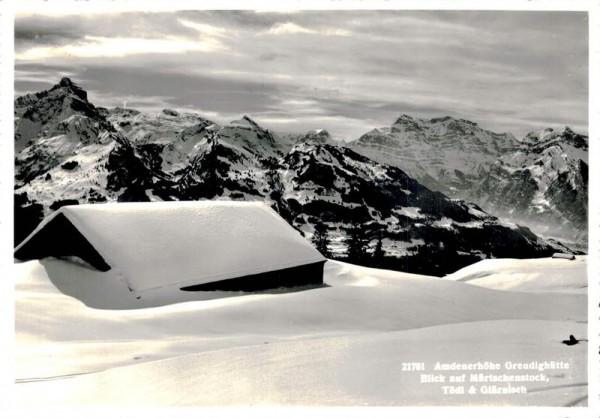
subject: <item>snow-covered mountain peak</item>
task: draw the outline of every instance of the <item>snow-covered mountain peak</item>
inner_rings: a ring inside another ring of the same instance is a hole
[[[307,135],[326,135],[328,136],[329,134],[327,130],[323,129],[314,129],[307,132]]]
[[[496,133],[483,129],[475,122],[450,116],[445,116],[426,119],[415,118],[403,113],[391,126],[391,133],[403,135],[414,140],[430,140],[445,136],[446,138],[453,137],[460,139],[471,137],[483,138],[485,142],[496,141],[508,141],[512,142],[516,141],[513,135],[509,133]]]
[[[533,131],[529,133],[522,139],[521,143],[528,147],[542,147],[546,148],[553,145],[561,145],[568,144],[576,148],[580,148],[586,150],[588,149],[588,138],[589,137],[575,133],[569,126],[564,126],[559,129],[548,128],[538,131]]]
[[[399,167],[428,187],[448,194],[453,197],[465,197],[466,192],[479,181],[482,171],[504,153],[517,149],[520,143],[510,134],[496,133],[481,128],[477,123],[449,116],[427,119],[421,119],[402,114],[388,130],[376,129],[372,130],[350,144],[350,147],[362,154],[378,162]]]
[[[403,114],[391,125],[391,133],[404,133],[411,132],[422,133],[429,139],[433,136],[452,135],[471,136],[485,136],[495,140],[499,140],[506,139],[510,141],[515,141],[514,135],[507,133],[496,133],[483,129],[475,122],[469,120],[448,116],[436,117],[428,119],[415,118],[405,114]]]
[[[403,114],[398,117],[398,119],[393,123],[397,124],[414,122],[418,120],[417,119],[405,114]]]
[[[400,133],[405,132],[422,131],[422,125],[423,121],[419,119],[403,114],[393,123],[391,127],[391,131]]]
[[[265,135],[273,136],[270,130],[264,128],[257,123],[245,114],[242,118],[232,121],[228,124],[223,127],[222,132],[237,132],[236,136],[243,135],[252,135],[252,133],[261,137]],[[249,132],[246,134],[242,134],[243,131]]]
[[[566,125],[562,127],[559,130],[560,133],[569,134],[574,134],[574,131],[568,126]]]
[[[148,113],[129,108],[116,107],[106,111],[107,113],[107,118],[116,128],[124,133],[134,141],[141,140],[145,142],[159,138],[175,137],[187,128],[198,125],[206,126],[213,125],[213,122],[198,115],[197,113],[176,111],[171,109],[164,109],[160,112]],[[132,131],[136,131],[136,135],[128,135]]]
[[[48,90],[19,97],[15,101],[14,113],[15,117],[15,149],[17,153],[34,143],[36,138],[48,137],[67,133],[71,131],[85,132],[81,138],[94,141],[103,131],[114,132],[112,125],[107,122],[103,112],[88,101],[86,91],[81,88],[67,78],[63,78],[59,83]],[[91,130],[86,128],[80,131],[83,125],[94,128]],[[83,121],[82,118],[90,118],[89,122]],[[77,134],[71,138],[76,140]],[[75,122],[79,126],[72,126]]]
[[[262,130],[262,128],[253,120],[249,117],[249,116],[245,115],[240,119],[236,120],[230,122],[230,125],[234,126],[238,126],[250,128],[257,128]]]
[[[60,81],[58,85],[61,87],[68,87],[75,86],[75,84],[71,79],[67,77],[63,77]]]
[[[531,132],[521,140],[519,149],[501,156],[491,168],[489,173],[482,183],[477,195],[485,209],[509,215],[508,219],[535,224],[538,231],[556,236],[564,236],[570,239],[580,239],[587,235],[588,137],[576,133],[570,128],[565,126],[559,129],[548,128],[538,131]]]
[[[393,147],[394,149],[398,145],[397,142],[390,132],[386,132],[382,129],[376,128],[362,135],[355,143],[360,145],[371,146],[377,145]]]
[[[87,92],[75,83],[68,77],[63,77],[57,85],[53,86],[49,91],[52,92],[59,90],[68,94],[74,94],[82,100],[87,101]]]
[[[291,144],[313,143],[320,144],[334,144],[338,141],[333,140],[330,134],[327,130],[323,129],[314,129],[304,133],[292,133],[284,134],[282,137],[283,140],[288,142]]]
[[[94,118],[101,118],[96,107],[87,101],[87,92],[67,78],[63,78],[60,83],[55,85],[48,90],[34,94],[30,94],[17,98],[15,102],[15,116],[28,118],[32,120],[38,120],[42,122],[50,120],[54,120],[59,117],[65,118],[77,113]],[[69,115],[60,114],[68,111]]]
[[[311,130],[307,132],[302,141],[306,142],[327,143],[331,143],[332,139],[328,131],[324,129],[314,129],[316,130]]]
[[[279,157],[289,150],[292,144],[290,140],[282,138],[278,135],[270,130],[262,127],[245,114],[241,119],[233,121],[218,131],[218,135],[219,139],[232,146],[242,148],[246,151],[257,156],[274,157]]]
[[[427,121],[423,121],[429,130],[439,135],[459,135],[464,137],[469,136],[480,136],[491,133],[483,129],[475,122],[463,119],[451,117],[452,116],[443,116],[445,117],[432,118]],[[503,133],[498,135],[504,135]]]
[[[525,137],[523,142],[530,143],[535,143],[548,140],[556,136],[556,133],[553,128],[548,127],[542,130],[529,132]]]
[[[162,113],[167,116],[171,116],[175,117],[179,115],[179,112],[175,110],[166,108],[162,110]]]

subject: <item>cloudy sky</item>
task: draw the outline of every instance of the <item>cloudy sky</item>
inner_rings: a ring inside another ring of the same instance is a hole
[[[401,113],[423,118],[450,115],[475,121],[488,130],[513,132],[518,138],[533,130],[566,125],[587,134],[588,66],[588,22],[586,13],[566,12],[349,11],[260,12],[248,11],[184,11],[174,12],[72,15],[18,14],[15,23],[15,94],[45,90],[66,74],[89,92],[93,104],[109,107],[118,105],[152,111],[168,108],[194,111],[221,124],[247,114],[264,126],[282,132],[300,132],[323,127],[338,139],[354,139],[374,127],[389,126]]]

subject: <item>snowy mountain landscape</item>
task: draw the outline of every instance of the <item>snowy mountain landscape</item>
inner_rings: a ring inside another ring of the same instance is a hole
[[[15,196],[16,244],[22,239],[46,216],[63,205],[113,201],[160,201],[214,199],[265,201],[309,240],[319,234],[325,242],[323,249],[327,256],[361,264],[417,273],[443,275],[487,257],[544,257],[558,251],[573,251],[557,241],[540,238],[527,227],[504,222],[474,204],[450,198],[426,187],[408,175],[402,161],[381,159],[387,155],[379,148],[369,151],[357,144],[382,142],[368,135],[349,147],[336,143],[325,130],[313,130],[302,136],[280,135],[259,125],[247,116],[223,126],[195,114],[166,109],[158,114],[147,114],[129,108],[100,109],[88,101],[86,91],[65,77],[50,90],[17,98],[15,102],[16,172]],[[479,175],[486,183],[504,181],[490,167],[507,167],[528,156],[538,176],[544,176],[546,188],[535,196],[526,195],[514,208],[527,207],[552,193],[557,222],[561,210],[575,212],[571,219],[581,228],[586,224],[587,178],[575,171],[575,163],[565,163],[558,171],[555,159],[547,163],[549,169],[542,169],[529,151],[514,151],[517,143],[511,135],[498,135],[482,130],[472,123],[445,119],[432,122],[443,143],[428,166],[437,170],[437,184],[441,184],[440,173],[458,164],[476,161],[468,171],[443,184],[458,184],[458,178],[471,179],[459,187],[466,188]],[[397,152],[426,164],[421,155],[435,155],[429,150],[406,152],[408,145],[434,142],[414,128],[423,124],[403,115],[392,128],[391,135],[407,134],[402,143],[393,143]],[[577,147],[571,146],[580,158],[586,158],[586,138],[575,136]],[[505,191],[517,196],[519,188],[510,184],[504,188],[486,186],[486,190]],[[518,154],[505,164],[493,162],[503,152]],[[511,202],[503,197],[484,196],[484,202]],[[558,140],[554,139],[543,149],[555,154]],[[465,149],[455,143],[469,141],[476,133],[472,148]],[[414,175],[426,184],[434,176],[424,173]],[[575,211],[570,203],[574,198],[579,206]],[[475,159],[473,155],[485,155],[487,159]]]
[[[468,191],[476,185],[482,176],[496,160],[499,156],[516,150],[518,143],[512,134],[506,133],[498,134],[482,129],[475,123],[466,120],[449,117],[443,117],[425,120],[402,114],[390,127],[372,130],[349,144],[355,150],[392,165],[403,166],[408,173],[428,187],[458,197],[466,197]]]
[[[542,131],[529,133],[521,142],[520,146],[515,152],[503,155],[489,169],[479,187],[475,192],[475,199],[487,208],[494,208],[496,214],[505,214],[508,218],[530,225],[542,234],[567,237],[583,244],[587,243],[588,164],[588,137],[576,133],[566,126],[559,130],[547,129]]]
[[[3,153],[15,167],[3,184],[14,200],[13,260],[5,268],[8,302],[0,305],[7,330],[8,389],[0,399],[2,416],[128,416],[281,415],[492,416],[597,417],[597,301],[596,245],[587,223],[599,213],[589,183],[594,171],[591,115],[598,113],[589,73],[594,66],[593,36],[598,14],[590,5],[556,7],[550,0],[479,9],[459,0],[441,8],[433,3],[417,9],[401,1],[369,2],[328,1],[309,11],[298,2],[246,2],[241,10],[211,10],[212,5],[171,2],[99,2],[26,0],[0,3],[9,45],[7,79],[12,82],[2,120],[15,128],[3,142],[15,151]],[[391,408],[321,408],[382,406]]]
[[[16,264],[17,401],[21,404],[74,405],[521,405],[580,406],[587,403],[587,256],[578,254],[574,260],[548,258],[554,253],[575,250],[555,240],[540,237],[527,227],[506,222],[467,199],[474,197],[488,208],[534,216],[585,231],[587,200],[587,139],[567,129],[531,134],[520,142],[509,134],[493,134],[468,121],[443,118],[426,121],[403,116],[388,130],[374,130],[345,146],[320,129],[297,135],[275,133],[246,116],[222,126],[195,113],[167,109],[153,114],[130,109],[97,107],[88,100],[86,91],[66,77],[51,89],[15,99],[15,242],[21,242],[42,219],[64,206],[90,203],[230,200],[265,202],[327,257],[322,286],[276,288],[260,291],[182,291],[175,287],[159,287],[137,298],[116,269],[100,272],[84,264],[53,257]],[[499,363],[507,382],[524,375],[506,364],[551,361],[559,368],[527,372],[542,379],[524,384],[489,383],[469,374],[453,373],[452,379],[468,379],[450,386],[471,389],[475,392],[448,393],[450,374],[436,370],[436,363]],[[166,261],[160,270],[181,271]],[[562,343],[573,334],[576,345]],[[136,247],[136,241],[119,245]]]
[[[537,132],[532,132],[519,141],[511,133],[495,133],[481,128],[475,123],[466,120],[447,117],[425,120],[403,115],[389,128],[376,129],[349,143],[350,148],[379,162],[399,167],[427,187],[444,193],[451,197],[464,199],[477,203],[485,210],[507,220],[531,226],[534,231],[546,235],[558,237],[580,243],[584,248],[587,241],[588,136],[577,134],[567,126],[555,131],[550,128]]]

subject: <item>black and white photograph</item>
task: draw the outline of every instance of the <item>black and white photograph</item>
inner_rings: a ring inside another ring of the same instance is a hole
[[[12,215],[10,267],[2,276],[14,290],[14,367],[12,403],[19,409],[56,407],[357,406],[556,407],[565,416],[599,403],[590,362],[597,362],[598,345],[590,346],[597,315],[588,313],[589,288],[597,285],[593,235],[590,177],[590,75],[592,2],[574,2],[571,9],[553,8],[551,1],[503,10],[448,7],[403,8],[399,1],[376,8],[362,2],[324,2],[320,8],[301,8],[301,2],[274,9],[244,5],[220,10],[216,3],[190,8],[183,2],[90,2],[33,0],[13,4],[14,51],[2,47],[2,60],[10,59],[15,74],[11,81],[14,120],[2,137],[3,152],[10,147],[7,209]]]

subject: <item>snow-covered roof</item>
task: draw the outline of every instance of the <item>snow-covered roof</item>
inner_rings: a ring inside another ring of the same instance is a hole
[[[254,202],[198,201],[190,202],[113,203],[65,206],[45,219],[15,250],[15,257],[22,259],[40,258],[46,255],[48,247],[72,239],[83,245],[91,245],[113,272],[121,276],[131,290],[137,293],[172,285],[184,286],[207,283],[324,261],[326,259],[275,212],[265,204]],[[64,226],[57,229],[59,223]]]

